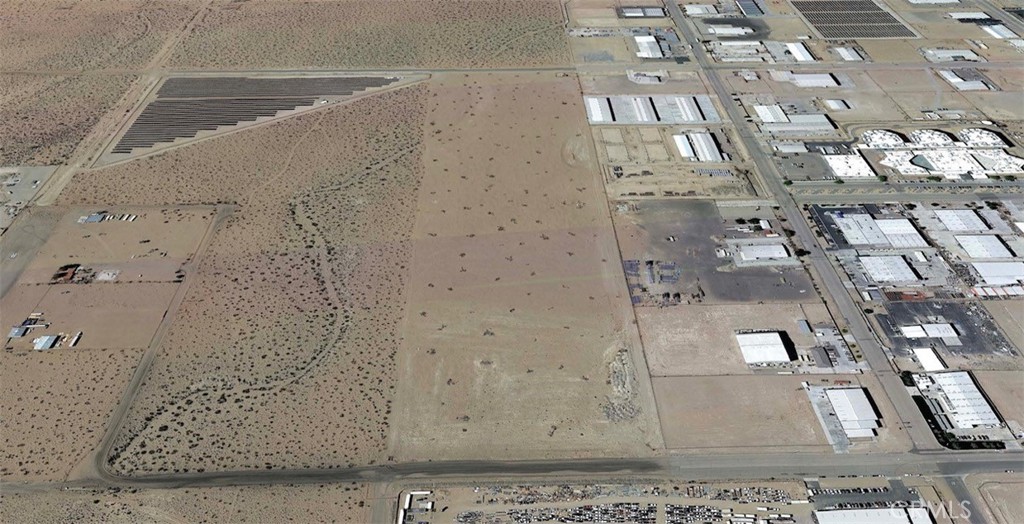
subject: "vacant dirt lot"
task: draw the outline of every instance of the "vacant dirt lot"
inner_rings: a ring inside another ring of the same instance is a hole
[[[311,486],[256,486],[213,488],[188,488],[173,490],[82,491],[21,493],[0,495],[0,520],[29,524],[93,522],[144,523],[205,522],[320,522],[361,523],[370,521],[369,507],[366,503],[366,486],[348,483]]]
[[[743,452],[761,450],[767,445],[779,450],[794,451],[831,451],[805,392],[799,384],[806,378],[795,376],[688,377],[660,377],[652,379],[666,445],[669,449],[710,452]]]
[[[82,139],[99,121],[101,116],[123,95],[135,77],[130,75],[39,76],[31,74],[16,74],[0,73],[0,121],[5,122],[0,128],[0,165],[55,165],[67,160]],[[7,64],[1,58],[0,64]]]
[[[637,344],[611,224],[593,158],[575,78],[533,73],[496,75],[449,75],[431,84],[424,161],[426,166],[414,234],[408,312],[400,355],[396,425],[391,452],[399,461],[450,458],[513,458],[645,453],[653,410],[626,351]]]
[[[262,68],[422,67],[475,67],[564,65],[570,61],[559,3],[555,0],[359,0],[298,2],[257,0],[216,6],[206,14],[172,55],[169,64],[174,67],[225,68],[235,69]]]
[[[58,0],[13,0],[4,3],[3,16],[0,20],[0,49],[5,49],[0,63],[0,71],[53,70],[83,70],[109,68],[126,68],[143,66],[157,53],[164,41],[174,35],[198,10],[202,0],[122,0],[115,3],[92,0],[69,2]]]
[[[1024,352],[1024,306],[1018,301],[983,301],[983,305],[1009,340],[1019,351]]]
[[[749,374],[750,370],[743,358],[735,337],[736,330],[749,329],[767,329],[785,331],[799,348],[815,344],[813,334],[801,334],[796,321],[804,318],[812,323],[830,320],[823,304],[777,304],[770,305],[682,305],[665,308],[640,307],[635,309],[651,374],[655,376]]]
[[[0,453],[0,474],[7,480],[62,480],[99,442],[110,414],[117,402],[142,353],[141,349],[86,350],[82,349],[60,349],[47,352],[0,352],[0,381],[3,385],[3,392],[0,396],[0,410],[3,414],[2,449]],[[6,513],[8,507],[5,499],[0,506]],[[16,519],[0,519],[10,522],[22,522],[20,517]]]
[[[185,202],[237,202],[240,208],[214,237],[155,364],[143,386],[116,449],[115,470],[136,472],[342,465],[380,461],[389,424],[398,323],[403,316],[404,290],[410,250],[408,243],[419,179],[424,90],[414,86],[305,114],[240,133],[215,138],[157,156],[77,175],[61,197],[76,204]]]
[[[999,413],[1006,421],[1016,423],[1017,427],[1024,428],[1024,378],[1019,371],[975,371],[974,373],[983,390]]]

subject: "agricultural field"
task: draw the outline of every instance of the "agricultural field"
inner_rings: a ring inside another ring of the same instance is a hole
[[[424,89],[411,87],[309,113],[236,134],[222,136],[156,156],[78,174],[62,195],[63,202],[79,204],[237,203],[238,211],[216,232],[136,400],[114,450],[112,469],[122,473],[285,467],[342,466],[380,461],[390,421],[398,322],[403,318],[403,290],[409,258],[409,235],[420,174]],[[175,174],[189,172],[185,181]]]
[[[67,160],[81,141],[100,119],[123,95],[135,79],[133,75],[122,74],[100,75],[41,75],[0,73],[0,119],[5,123],[0,128],[0,165],[27,165],[34,166],[55,165]]]
[[[0,520],[25,524],[95,522],[147,523],[154,522],[320,522],[359,523],[370,521],[369,506],[365,503],[367,486],[353,483],[320,485],[293,485],[137,490],[93,490],[50,492],[8,493],[0,494]]]
[[[349,0],[294,3],[271,0],[214,5],[169,57],[169,66],[181,68],[213,68],[224,69],[281,68],[453,67],[509,67],[566,65],[570,60],[559,1],[551,0],[468,0],[454,1],[432,0]]]
[[[657,441],[653,407],[642,367],[635,365],[630,352],[639,348],[614,239],[575,78],[551,73],[444,75],[431,82],[424,152],[425,169],[413,238],[407,314],[398,361],[399,383],[390,454],[400,461],[452,458],[512,458],[647,453],[645,443]]]

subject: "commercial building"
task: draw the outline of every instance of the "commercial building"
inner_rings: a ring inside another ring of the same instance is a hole
[[[744,245],[739,247],[739,255],[741,260],[748,261],[785,259],[789,257],[789,253],[785,246],[781,244],[757,244],[755,245]]]
[[[1024,262],[976,262],[971,264],[985,285],[995,286],[1008,285],[1024,283]]]
[[[854,178],[873,177],[876,175],[874,171],[864,158],[857,152],[841,155],[821,155],[834,175],[840,178]]]
[[[929,407],[942,429],[970,429],[980,427],[999,427],[1002,422],[969,373],[964,371],[916,374],[913,377],[918,389],[924,396]]]
[[[617,124],[684,124],[717,123],[721,121],[716,108],[708,95],[650,95],[644,96],[622,95],[610,96],[585,96],[584,101],[589,123],[594,125]]]
[[[882,256],[859,256],[858,258],[868,276],[876,283],[912,283],[920,280],[917,275],[902,256],[896,255],[884,255]]]
[[[971,50],[961,49],[939,49],[930,48],[922,50],[925,58],[934,63],[953,62],[962,61],[981,62],[985,60]]]
[[[826,390],[826,394],[835,414],[840,421],[843,429],[848,438],[870,438],[876,435],[876,431],[880,426],[880,417],[869,399],[865,390],[859,388],[835,388]]]
[[[641,58],[654,58],[659,59],[664,57],[662,50],[656,38],[650,35],[645,35],[641,36],[633,36],[638,49],[637,56]]]
[[[932,372],[943,371],[948,369],[938,356],[934,349],[929,347],[924,348],[914,348],[913,350],[914,354],[922,368],[926,372]]]
[[[893,247],[900,248],[911,248],[928,247],[927,243],[908,219],[899,218],[901,219],[887,219],[875,220],[876,225],[882,232],[885,236],[887,240]]]
[[[984,81],[978,80],[967,80],[960,76],[957,72],[950,70],[939,70],[938,73],[942,78],[948,82],[959,91],[985,91],[990,90],[989,86]]]
[[[815,58],[806,47],[803,43],[798,42],[796,43],[785,43],[787,49],[797,62],[814,62]]]
[[[958,333],[952,325],[948,323],[930,323],[910,326],[901,326],[900,329],[903,335],[908,338],[945,338],[958,337]]]
[[[998,235],[957,235],[954,237],[970,258],[975,259],[1004,258],[1012,258],[1013,254],[1009,250]]]
[[[890,246],[889,242],[885,235],[878,227],[875,220],[871,215],[859,213],[837,213],[832,218],[833,221],[840,230],[843,236],[849,244],[856,246]]]
[[[987,231],[990,229],[981,218],[976,211],[969,209],[956,209],[954,210],[936,210],[935,213],[937,217],[946,228],[950,231],[956,232],[977,231]]]
[[[756,332],[752,333],[737,333],[736,338],[744,359],[748,365],[792,362],[792,358],[779,332]]]
[[[878,508],[872,509],[819,510],[814,512],[814,519],[819,524],[932,524],[932,520],[926,508]]]
[[[837,47],[833,49],[840,57],[843,61],[863,61],[863,58],[859,52],[855,49],[848,47]]]

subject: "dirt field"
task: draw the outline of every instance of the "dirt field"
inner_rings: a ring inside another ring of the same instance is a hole
[[[145,65],[167,39],[183,26],[198,10],[203,3],[199,0],[126,0],[115,3],[90,0],[71,2],[56,0],[13,0],[4,4],[4,15],[0,22],[0,48],[6,50],[0,63],[0,71],[53,70],[78,70],[139,67]],[[59,33],[52,32],[55,27],[61,27]]]
[[[255,68],[436,67],[498,67],[562,65],[570,61],[559,3],[554,0],[388,0],[384,1],[362,0],[291,2],[257,0],[243,3],[220,3],[212,8],[170,57],[170,66],[184,68],[250,69]]]
[[[996,409],[1005,421],[1014,423],[1020,428],[1024,428],[1024,378],[1019,371],[975,371],[974,375],[980,383],[982,389],[994,405]]]
[[[424,160],[426,167],[414,234],[408,312],[400,355],[396,425],[390,454],[401,461],[447,458],[513,458],[645,453],[653,411],[626,350],[637,345],[611,225],[588,138],[576,79],[547,74],[447,76],[432,84]]]
[[[635,310],[651,374],[657,376],[751,374],[736,342],[735,331],[742,329],[771,329],[785,331],[797,346],[809,346],[814,344],[814,334],[801,334],[796,321],[805,319],[813,323],[830,320],[823,304],[778,304],[774,305],[682,305],[665,308],[642,307]]]
[[[100,118],[125,92],[135,77],[131,75],[40,76],[29,74],[14,74],[0,73],[0,118],[5,124],[0,127],[0,165],[54,165],[66,160],[89,131],[96,125]],[[0,66],[10,64],[4,59],[0,59]]]
[[[397,344],[397,324],[403,315],[405,273],[409,257],[408,237],[419,176],[423,89],[408,88],[306,114],[241,133],[219,137],[160,155],[75,176],[62,198],[78,204],[232,201],[241,209],[216,234],[129,417],[127,428],[117,446],[116,470],[138,472],[342,465],[380,461],[389,422],[393,359]],[[189,172],[186,182],[175,174]]]
[[[1024,352],[1024,304],[1018,301],[983,301],[983,305],[1009,340],[1019,351]]]
[[[772,448],[789,451],[831,452],[823,432],[805,393],[799,383],[807,378],[795,376],[688,377],[660,377],[653,380],[666,447],[677,450],[712,452],[742,452],[762,450],[770,443]]]
[[[107,350],[61,349],[47,352],[30,351],[26,353],[0,352],[0,382],[4,386],[0,401],[0,410],[4,415],[0,472],[5,480],[62,480],[89,451],[98,445],[107,421],[142,353],[142,349],[115,349]],[[5,512],[8,507],[4,500],[0,506]],[[11,522],[23,520],[0,519]]]
[[[369,506],[365,503],[366,489],[364,485],[350,483],[306,486],[256,486],[217,488],[189,488],[170,490],[83,491],[19,493],[0,494],[0,520],[29,524],[95,522],[142,523],[211,522],[339,522],[361,523],[369,521]]]
[[[988,521],[998,524],[1012,524],[1024,522],[1024,499],[1020,495],[1024,485],[1024,478],[1019,471],[1015,473],[996,473],[973,475],[967,477],[966,484],[973,491],[975,500],[980,503],[981,508],[975,508],[982,512]]]

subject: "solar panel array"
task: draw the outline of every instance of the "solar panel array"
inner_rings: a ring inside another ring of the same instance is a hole
[[[792,2],[808,22],[826,39],[887,38],[912,38],[917,36],[912,30],[871,0],[797,0]]]
[[[371,88],[382,87],[394,82],[396,78],[372,77],[253,78],[239,77],[190,77],[167,79],[156,94],[157,99],[147,105],[113,149],[112,153],[129,153],[138,148],[146,148],[184,138],[194,138],[200,131],[212,131],[222,127],[274,116],[281,112],[314,105],[324,96],[346,96]]]

